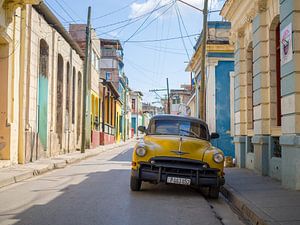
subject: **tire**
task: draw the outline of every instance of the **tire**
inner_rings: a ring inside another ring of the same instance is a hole
[[[132,191],[140,191],[141,189],[141,187],[142,181],[135,177],[131,176],[130,183],[130,187]]]
[[[209,190],[209,198],[216,199],[218,199],[220,190],[220,187],[210,187]]]

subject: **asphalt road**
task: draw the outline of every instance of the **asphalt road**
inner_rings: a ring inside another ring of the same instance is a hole
[[[131,192],[129,187],[130,163],[132,149],[124,148],[115,149],[97,156],[59,170],[54,171],[38,177],[0,189],[0,224],[35,225],[92,225],[96,224],[103,225],[133,225],[137,224],[148,225],[219,225],[239,225],[243,224],[222,198],[213,201],[207,200],[198,192],[188,187],[174,185],[159,185],[143,184],[141,192]]]

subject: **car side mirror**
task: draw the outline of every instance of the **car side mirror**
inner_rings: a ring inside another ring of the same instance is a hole
[[[216,139],[220,137],[218,133],[213,132],[212,134],[211,132],[211,139]]]
[[[138,129],[140,132],[145,133],[146,131],[146,127],[144,126],[139,126]]]

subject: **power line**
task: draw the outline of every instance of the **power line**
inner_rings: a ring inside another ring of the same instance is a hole
[[[77,22],[82,21],[84,21],[81,17],[76,11],[71,8],[73,7],[69,7],[71,6],[64,0],[60,0],[63,2],[64,2],[64,3],[76,17],[80,19],[76,20]]]
[[[172,8],[175,3],[175,2],[171,4],[170,7],[167,8],[167,9],[157,16],[152,20],[142,29],[140,29],[140,31],[136,33],[136,35],[140,33],[151,25],[152,23],[165,14]]]
[[[101,26],[96,27],[93,29],[98,30],[96,29],[112,26],[123,23],[128,22],[127,24],[117,27],[108,31],[103,32],[97,35],[102,35],[109,34],[109,33],[126,27],[132,24],[137,22],[142,19],[146,16],[167,6],[172,3],[168,3],[153,10],[149,12],[139,16],[125,20],[109,24]],[[122,31],[122,30],[118,32],[119,33]],[[118,34],[116,35],[117,37],[118,35]]]
[[[67,14],[69,18],[75,23],[76,23],[74,19],[62,5],[58,0],[54,0],[66,14],[66,16]]]
[[[67,23],[69,23],[66,19],[57,12],[48,2],[48,1],[45,0],[45,2],[54,13],[64,21]]]
[[[126,5],[118,9],[112,11],[103,15],[92,18],[93,21],[96,20],[103,18],[107,16],[112,15],[123,10],[124,9],[128,7],[137,1],[135,0]]]
[[[164,50],[165,53],[173,54],[178,55],[187,55],[185,53],[175,52]],[[154,48],[149,47],[140,45],[141,47],[147,49],[159,52],[161,52],[161,50]]]
[[[137,40],[129,41],[126,43],[138,43],[149,42],[153,42],[168,41],[175,40],[183,38],[193,37],[201,35],[198,32],[197,34],[193,34],[184,36],[174,37],[162,39],[158,39],[146,40]]]
[[[176,8],[176,12],[178,24],[181,37],[182,42],[187,56],[189,61],[190,61],[190,57],[188,51],[184,40],[182,31],[181,26],[180,17],[179,19],[178,8],[176,4],[175,10]]]
[[[125,40],[124,44],[130,40],[131,38],[135,36],[135,35],[142,27],[147,21],[153,13],[155,9],[159,6],[162,0],[158,0],[160,1],[158,3],[148,16],[146,18],[143,22],[136,30],[130,37]]]
[[[188,35],[187,29],[184,22],[182,15],[180,11],[180,9],[177,4],[177,9],[179,16],[181,20],[181,22],[184,28],[186,35]],[[193,49],[194,45],[191,40],[192,39],[188,38],[190,43]]]

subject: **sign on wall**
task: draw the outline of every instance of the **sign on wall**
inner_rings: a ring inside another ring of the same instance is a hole
[[[283,65],[289,62],[293,59],[293,55],[292,38],[292,25],[291,23],[285,27],[281,32],[280,40],[281,48],[281,65]]]

